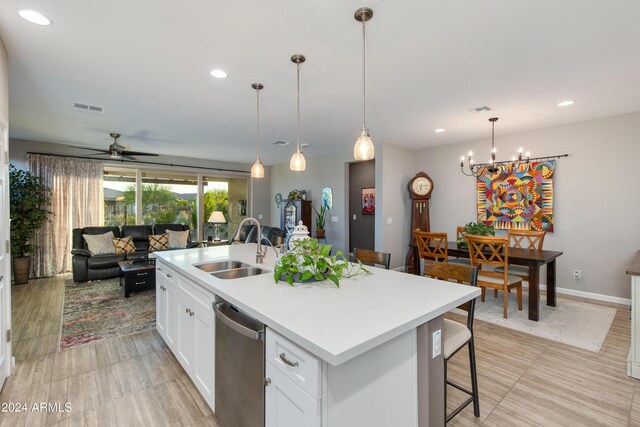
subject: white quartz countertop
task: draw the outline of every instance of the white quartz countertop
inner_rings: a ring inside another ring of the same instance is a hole
[[[290,285],[283,281],[276,284],[272,274],[276,256],[275,251],[269,248],[263,264],[255,264],[256,244],[241,244],[155,253],[159,262],[166,263],[177,271],[250,315],[332,365],[338,365],[368,351],[377,346],[437,317],[480,294],[480,289],[472,287],[379,268],[367,267],[373,274],[340,279],[340,289],[329,281]],[[270,270],[267,274],[231,280],[219,279],[193,266],[204,262],[232,259]]]

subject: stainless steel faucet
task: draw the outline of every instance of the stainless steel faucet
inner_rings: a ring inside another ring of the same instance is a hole
[[[264,258],[266,250],[266,247],[263,252],[262,243],[261,227],[259,223],[255,218],[251,217],[247,217],[239,223],[238,230],[240,231],[245,222],[249,221],[250,222],[254,222],[257,228],[257,239],[256,237],[257,242],[256,263],[263,263]],[[233,242],[238,242],[239,240],[240,233],[238,232]]]

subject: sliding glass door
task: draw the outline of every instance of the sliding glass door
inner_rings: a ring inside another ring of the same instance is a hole
[[[163,170],[154,170],[109,166],[104,167],[104,209],[105,225],[130,225],[139,223],[152,225],[158,223],[181,223],[189,226],[192,232],[191,236],[193,241],[213,239],[215,234],[215,225],[208,221],[213,211],[221,211],[226,222],[218,225],[221,239],[226,240],[232,237],[241,220],[247,217],[248,179],[213,176],[183,172],[167,172]],[[137,200],[141,206],[135,205]]]

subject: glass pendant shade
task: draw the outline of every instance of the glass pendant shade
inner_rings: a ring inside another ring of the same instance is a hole
[[[357,21],[362,23],[362,127],[360,136],[357,139],[354,146],[354,159],[360,161],[374,159],[374,147],[366,123],[366,37],[365,26],[366,22],[372,18],[374,12],[369,8],[363,7],[356,10],[354,14],[354,17]]]
[[[250,86],[256,90],[256,110],[257,114],[256,131],[256,160],[252,166],[251,171],[251,178],[264,178],[264,168],[260,159],[260,100],[259,91],[265,87],[259,83],[254,83]]]
[[[251,177],[254,178],[263,178],[264,176],[264,168],[260,159],[257,159],[252,166],[251,171]]]
[[[367,129],[363,129],[361,135],[357,139],[354,148],[354,156],[355,160],[370,160],[374,158],[374,146],[371,140],[369,133]]]
[[[290,170],[295,171],[305,171],[306,167],[306,161],[302,152],[298,149],[296,149],[296,150],[293,154],[290,161]]]
[[[300,137],[300,64],[304,62],[306,59],[303,55],[299,54],[291,55],[291,61],[297,65],[297,136],[297,140],[296,149],[293,154],[290,161],[290,171],[301,172],[306,170],[306,160],[301,150]]]

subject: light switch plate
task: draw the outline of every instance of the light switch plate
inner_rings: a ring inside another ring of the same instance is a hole
[[[387,220],[387,224],[392,224],[392,217],[388,217]]]
[[[356,218],[356,214],[353,214],[353,220],[356,220],[357,216]]]
[[[336,222],[337,224],[338,220],[338,216],[331,216],[331,222]]]
[[[258,219],[263,219],[263,214],[259,214],[258,217]]]

